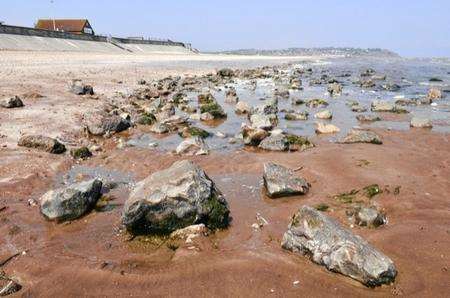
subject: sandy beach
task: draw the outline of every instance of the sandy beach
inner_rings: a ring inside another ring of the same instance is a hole
[[[209,155],[197,156],[177,155],[161,146],[157,149],[119,144],[150,132],[144,125],[138,125],[110,137],[86,137],[81,118],[84,114],[97,109],[114,97],[125,98],[141,86],[138,81],[144,79],[148,82],[170,76],[203,76],[223,68],[246,69],[295,63],[301,64],[329,62],[337,57],[285,57],[163,54],[145,55],[120,55],[1,51],[0,56],[0,97],[18,95],[23,99],[24,108],[0,110],[0,263],[15,254],[0,269],[19,280],[23,288],[19,295],[29,297],[73,296],[230,297],[321,297],[328,296],[377,297],[396,296],[417,297],[445,297],[449,294],[450,240],[450,134],[429,129],[409,129],[409,116],[405,114],[384,115],[392,123],[408,121],[407,130],[388,129],[382,126],[373,128],[383,141],[383,145],[363,144],[342,144],[316,136],[311,137],[316,146],[306,151],[290,152],[275,152],[243,147],[211,151]],[[202,167],[223,193],[229,204],[232,219],[230,227],[200,239],[193,245],[182,245],[175,250],[147,239],[129,237],[122,227],[121,212],[134,183],[183,159],[189,159]],[[342,275],[331,272],[304,257],[282,249],[280,243],[294,212],[303,205],[315,206],[319,204],[329,205],[328,215],[390,257],[397,267],[398,274],[393,284],[370,288]],[[125,184],[109,192],[112,209],[94,211],[79,219],[62,224],[46,221],[39,211],[39,199],[43,194],[66,181],[76,181],[96,173],[105,173]],[[346,214],[347,207],[337,202],[333,196],[377,183],[383,191],[376,198],[376,204],[387,216],[387,224],[373,229],[351,225]],[[307,195],[276,199],[267,198],[262,185],[263,164],[270,161],[294,169],[312,185]],[[102,148],[87,160],[74,160],[69,153],[59,155],[17,146],[19,138],[26,134],[37,134],[57,138],[69,147],[86,142],[94,143]],[[68,81],[78,79],[94,87],[95,96],[79,96],[68,92]],[[257,231],[252,227],[258,213],[269,223]],[[241,121],[229,113],[234,107],[228,107],[228,121]],[[310,87],[304,83],[305,92]]]

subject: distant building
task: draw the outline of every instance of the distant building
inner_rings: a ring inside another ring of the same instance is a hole
[[[85,34],[94,35],[94,32],[88,20],[86,19],[40,19],[35,26],[36,29],[41,29],[55,31],[60,31],[67,32],[75,34]]]

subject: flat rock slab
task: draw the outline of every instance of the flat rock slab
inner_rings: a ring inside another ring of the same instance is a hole
[[[337,272],[350,277],[366,285],[372,287],[393,282],[397,273],[395,266],[391,259],[371,246],[368,242],[339,225],[339,223],[313,208],[306,206],[302,206],[294,215],[286,233],[283,235],[282,248],[301,254],[310,256],[313,262],[325,266],[329,271]]]
[[[60,154],[65,152],[66,150],[65,146],[57,140],[49,137],[38,135],[25,135],[20,138],[18,142],[18,146],[30,148],[34,148],[45,151],[49,153],[56,154]]]
[[[97,179],[87,181],[73,184],[67,187],[61,188],[56,190],[52,190],[43,195],[40,200],[40,209],[42,214],[49,220],[53,220],[60,222],[76,219],[84,215],[94,208],[98,200],[101,196],[102,182]]]
[[[265,163],[264,166],[264,172],[263,176],[264,184],[266,188],[268,196],[271,198],[299,195],[306,194],[308,191],[310,186],[305,179],[296,177],[295,173],[290,169],[283,166],[272,163]]]
[[[358,143],[367,143],[381,145],[382,143],[381,138],[375,133],[371,131],[363,130],[351,130],[344,138],[339,141],[341,143],[347,144]]]
[[[229,221],[229,211],[227,202],[220,191],[202,169],[191,161],[183,160],[174,163],[170,168],[154,173],[136,185],[125,204],[122,216],[122,220],[127,229],[134,234],[169,234],[175,230],[195,224],[204,223],[208,229],[227,228]]]

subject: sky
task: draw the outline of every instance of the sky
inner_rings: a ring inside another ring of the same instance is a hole
[[[223,1],[207,0],[130,0],[126,1],[100,0],[0,0],[0,20],[12,25],[33,26],[38,18],[88,18],[96,34],[109,34],[120,37],[135,36],[166,38],[177,41],[188,42],[202,51],[211,51],[250,48],[267,49],[276,49],[292,47],[324,47],[328,46],[343,47],[384,48],[392,50],[406,57],[450,57],[450,0],[317,0],[313,1],[297,0],[229,0]]]

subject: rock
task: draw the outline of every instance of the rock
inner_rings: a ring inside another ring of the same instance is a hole
[[[256,146],[258,146],[262,140],[268,136],[269,134],[266,130],[249,126],[244,124],[241,128],[243,139],[245,145]]]
[[[286,137],[282,134],[271,134],[271,135],[263,139],[260,143],[258,147],[265,150],[272,151],[285,151],[289,150],[289,144]]]
[[[252,108],[251,112],[252,116],[254,114],[266,115],[275,114],[275,116],[278,112],[278,101],[277,99],[273,99],[271,100],[266,100],[264,104]]]
[[[40,200],[40,209],[42,214],[49,220],[53,220],[60,222],[76,219],[84,215],[94,208],[98,200],[101,196],[102,182],[96,178],[92,180],[73,184],[56,190],[52,190],[43,195]]]
[[[328,110],[325,110],[321,111],[317,113],[316,113],[314,117],[318,119],[331,119],[332,117],[332,112]]]
[[[77,79],[75,79],[70,82],[69,83],[69,91],[77,95],[94,95],[94,91],[92,86],[83,84],[81,80]]]
[[[198,224],[189,226],[175,231],[170,234],[169,238],[174,240],[179,239],[185,240],[187,239],[191,239],[197,236],[206,235],[208,234],[208,228],[202,223],[203,224]]]
[[[110,115],[105,112],[95,112],[93,113],[88,113],[84,118],[84,124],[89,132],[93,135],[97,135],[99,136],[107,134],[120,132],[127,129],[132,125],[129,121],[124,119],[118,115]]]
[[[338,83],[331,83],[333,84],[329,84],[327,88],[328,93],[332,96],[337,96],[342,94],[342,85]]]
[[[356,224],[360,226],[365,226],[373,228],[375,228],[382,225],[386,223],[386,218],[384,214],[379,211],[376,207],[360,207],[355,209],[354,215],[354,219]]]
[[[389,83],[381,85],[382,89],[388,91],[395,92],[400,90],[401,88],[401,86],[397,84],[393,83]]]
[[[413,117],[411,120],[410,125],[411,127],[420,128],[432,128],[432,123],[430,119],[423,118],[417,117]]]
[[[139,124],[144,125],[151,125],[155,123],[157,121],[155,116],[153,114],[149,113],[143,113],[141,116],[140,114],[136,122]]]
[[[427,97],[430,101],[442,99],[444,97],[441,91],[441,90],[435,88],[431,88],[428,92]]]
[[[358,121],[365,122],[369,122],[380,121],[382,120],[379,116],[371,114],[359,114],[361,115],[357,115],[356,118]]]
[[[368,109],[364,107],[359,105],[360,104],[355,104],[357,105],[353,105],[351,108],[352,112],[356,112],[360,113],[368,111],[366,110]]]
[[[210,121],[214,120],[214,116],[210,113],[209,112],[205,112],[205,113],[200,114],[200,120],[203,121]]]
[[[290,80],[290,89],[295,90],[302,90],[302,80],[299,78],[294,78]]]
[[[382,144],[382,142],[379,136],[373,132],[372,131],[362,130],[351,130],[347,135],[347,136],[343,138],[340,142],[341,143],[349,144],[354,143],[365,143],[378,144],[378,145]]]
[[[71,156],[76,159],[86,159],[92,156],[92,154],[88,148],[84,146],[79,148],[73,149],[70,152]]]
[[[384,112],[403,113],[407,113],[407,111],[403,109],[392,103],[385,101],[380,100],[376,100],[372,102],[371,107],[371,111],[376,112]]]
[[[273,163],[264,163],[264,169],[263,178],[267,193],[270,198],[274,198],[290,196],[301,195],[306,194],[308,191],[310,186],[305,179],[301,178],[297,178],[293,170],[287,168]]]
[[[292,151],[303,151],[314,147],[313,143],[309,141],[307,137],[299,136],[292,134],[285,134],[286,138],[289,144],[289,150]]]
[[[223,78],[230,78],[234,76],[235,74],[233,70],[228,68],[223,68],[225,69],[221,69],[217,71],[217,75]]]
[[[65,152],[66,150],[65,146],[57,140],[52,138],[39,135],[25,135],[20,138],[18,142],[18,146],[38,149],[54,154],[60,154]]]
[[[227,202],[220,191],[201,168],[190,161],[185,160],[174,163],[170,168],[154,173],[136,185],[125,204],[122,216],[122,220],[128,231],[137,234],[169,234],[176,230],[195,224],[204,224],[208,228],[213,230],[227,227],[229,223],[229,211]]]
[[[164,134],[169,132],[170,130],[169,126],[168,125],[163,123],[158,122],[154,124],[149,128],[149,130],[150,132],[158,134]]]
[[[360,87],[365,88],[372,88],[376,86],[376,84],[370,79],[366,80],[361,80],[359,83]]]
[[[177,146],[176,151],[177,154],[192,155],[206,155],[210,152],[209,151],[208,147],[201,137],[197,136],[186,139]]]
[[[238,102],[239,101],[239,97],[237,95],[236,89],[234,87],[230,87],[226,92],[225,98],[225,102],[228,103],[232,103],[234,104]]]
[[[281,87],[279,87],[274,90],[274,97],[277,98],[282,98],[284,99],[289,98],[290,94],[289,90],[287,88]]]
[[[330,134],[339,132],[340,130],[338,127],[332,124],[328,124],[320,123],[320,122],[316,124],[316,133],[321,134]]]
[[[203,139],[209,137],[211,134],[207,131],[197,127],[191,126],[189,127],[184,127],[178,134],[183,138],[188,138],[198,136]]]
[[[305,111],[297,113],[286,113],[284,118],[289,121],[304,120],[308,120],[309,113]]]
[[[5,98],[1,100],[0,101],[0,107],[9,108],[14,108],[23,107],[24,105],[22,101],[19,96],[15,96],[10,98]]]
[[[198,96],[198,103],[201,104],[207,104],[211,103],[216,102],[215,98],[213,96],[210,92],[206,93],[200,94]]]
[[[277,116],[274,114],[267,115],[263,114],[254,114],[250,116],[250,120],[252,127],[260,129],[270,130],[271,129],[277,124]]]
[[[328,102],[322,99],[311,99],[306,102],[306,106],[311,108],[324,107],[328,106]]]
[[[393,282],[397,273],[396,269],[391,259],[377,250],[362,238],[345,229],[334,220],[325,215],[325,214],[307,206],[303,206],[293,217],[287,232],[283,235],[282,247],[293,252],[310,256],[312,261],[318,264],[326,267],[330,271],[337,272],[350,277],[368,286],[372,287]]]
[[[227,116],[223,109],[216,101],[209,103],[200,105],[200,111],[203,115],[203,113],[208,113],[212,115],[214,119],[217,119],[226,118]]]
[[[241,101],[237,102],[235,109],[236,114],[249,114],[251,110],[251,108],[248,104],[248,103]]]

